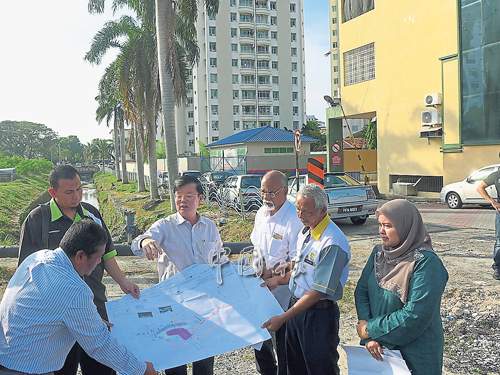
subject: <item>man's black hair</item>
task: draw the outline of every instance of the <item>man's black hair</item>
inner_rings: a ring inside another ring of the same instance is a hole
[[[60,243],[60,246],[69,257],[74,257],[79,250],[83,250],[87,257],[91,257],[94,253],[98,252],[98,248],[103,245],[106,245],[108,239],[106,230],[100,225],[90,218],[85,217],[77,222],[72,224],[63,237]]]
[[[60,165],[56,165],[51,171],[49,175],[49,182],[52,189],[57,190],[59,186],[59,182],[61,179],[70,180],[74,179],[76,176],[80,176],[77,170],[71,165],[62,164]]]
[[[196,189],[199,195],[204,194],[203,189],[201,183],[198,178],[193,177],[188,175],[185,175],[175,180],[174,184],[174,188],[173,190],[174,194],[183,186],[190,184],[196,184]]]

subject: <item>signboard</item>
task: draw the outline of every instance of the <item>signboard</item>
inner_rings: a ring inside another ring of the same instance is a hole
[[[294,145],[295,151],[297,154],[300,153],[301,149],[302,138],[301,133],[299,129],[296,129],[294,135]]]
[[[331,157],[332,165],[335,166],[341,166],[342,164],[342,156],[340,155],[334,155]]]
[[[334,143],[333,143],[331,147],[332,153],[339,153],[341,151],[341,147],[340,143],[336,142]]]

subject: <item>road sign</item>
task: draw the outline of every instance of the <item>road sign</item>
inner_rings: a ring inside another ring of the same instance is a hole
[[[342,164],[342,159],[341,155],[334,155],[331,157],[332,165],[335,166],[341,166]]]
[[[340,143],[336,142],[334,143],[333,143],[331,147],[332,153],[339,153],[341,149]]]
[[[296,129],[294,135],[294,145],[295,151],[297,154],[300,153],[301,149],[302,138],[301,133],[299,129]]]

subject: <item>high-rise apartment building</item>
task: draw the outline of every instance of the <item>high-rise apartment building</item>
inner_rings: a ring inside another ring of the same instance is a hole
[[[330,16],[330,50],[326,53],[330,53],[331,73],[331,95],[334,97],[339,97],[340,95],[339,91],[340,83],[340,74],[339,41],[339,21],[338,0],[329,0],[330,10],[329,8]]]
[[[208,14],[203,10],[199,13],[197,29],[200,51],[200,60],[198,65],[193,68],[190,86],[189,103],[187,107],[178,108],[176,112],[177,130],[177,144],[179,153],[199,151],[198,140],[208,144],[243,130],[265,126],[291,129],[300,128],[305,122],[305,69],[303,0],[278,1],[260,0],[229,0],[220,2],[219,12],[216,16]]]

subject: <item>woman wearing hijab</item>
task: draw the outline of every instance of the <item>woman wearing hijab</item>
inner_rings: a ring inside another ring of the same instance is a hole
[[[391,350],[399,350],[413,375],[433,375],[442,373],[444,339],[440,311],[441,297],[448,278],[448,274],[440,259],[435,253],[419,212],[415,206],[406,200],[398,199],[386,203],[376,211],[382,244],[376,245],[363,270],[355,291],[355,301],[358,318],[357,332],[366,348],[375,360],[382,360],[383,346]]]

